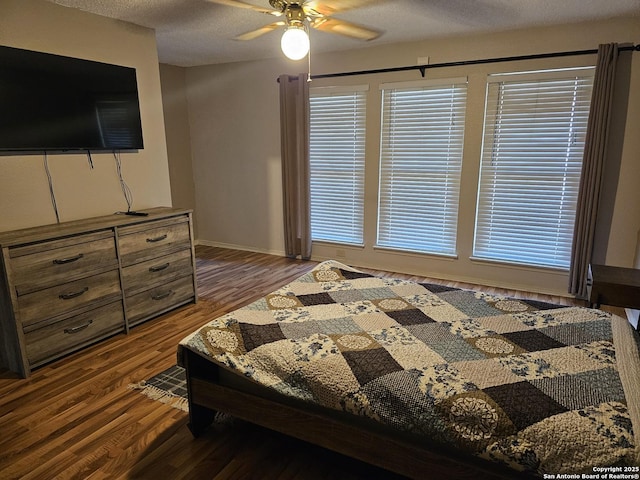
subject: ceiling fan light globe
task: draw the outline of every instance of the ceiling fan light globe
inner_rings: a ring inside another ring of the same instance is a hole
[[[302,28],[289,27],[284,33],[281,40],[281,48],[286,57],[292,60],[299,60],[303,58],[308,54],[310,46],[309,38],[306,32]]]

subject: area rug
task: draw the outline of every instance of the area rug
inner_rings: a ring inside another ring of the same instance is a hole
[[[184,411],[188,411],[188,402],[185,369],[175,364],[174,366],[146,380],[141,381],[137,384],[130,384],[129,389],[138,390],[143,394],[153,400],[170,405],[172,407]]]

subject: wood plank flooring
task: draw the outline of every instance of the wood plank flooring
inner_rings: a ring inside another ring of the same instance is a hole
[[[136,327],[127,335],[120,335],[35,370],[29,379],[20,379],[11,372],[0,370],[0,479],[47,479],[51,478],[94,479],[283,479],[398,479],[395,475],[311,445],[241,422],[221,426],[194,440],[187,427],[187,414],[147,398],[127,387],[176,364],[176,343],[207,320],[245,305],[310,270],[316,263],[260,254],[209,247],[196,247],[199,301]],[[558,303],[571,304],[569,299],[522,293],[491,288],[486,291]],[[433,280],[404,275],[392,274],[397,277],[425,281]],[[475,286],[444,282],[451,286],[479,288]],[[372,273],[390,275],[386,272],[367,270]]]

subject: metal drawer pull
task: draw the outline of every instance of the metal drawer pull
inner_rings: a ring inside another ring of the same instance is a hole
[[[160,294],[153,295],[150,297],[154,300],[160,300],[164,299],[168,297],[174,293],[172,290],[168,290],[167,292]]]
[[[86,324],[64,329],[64,333],[67,334],[73,334],[85,329],[91,325],[93,321],[89,320]]]
[[[55,264],[60,265],[74,262],[84,257],[84,255],[81,253],[75,256],[61,259],[54,259],[53,262]]]
[[[151,243],[153,243],[161,241],[167,238],[167,234],[163,234],[163,235],[153,238],[148,238],[147,237],[146,242]]]
[[[162,265],[149,267],[149,272],[158,272],[163,270],[169,267],[170,265],[170,263],[168,262]]]
[[[76,298],[85,293],[89,290],[89,287],[85,287],[81,290],[76,292],[64,294],[60,294],[58,298],[65,300]]]

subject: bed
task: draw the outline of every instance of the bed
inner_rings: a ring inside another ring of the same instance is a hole
[[[599,310],[514,299],[437,285],[373,276],[335,261],[327,261],[290,283],[251,304],[212,320],[179,342],[178,361],[187,371],[190,429],[196,437],[209,427],[217,412],[223,412],[345,454],[412,478],[425,478],[425,471],[435,478],[539,478],[545,475],[623,473],[637,475],[640,462],[640,338],[626,320]]]

